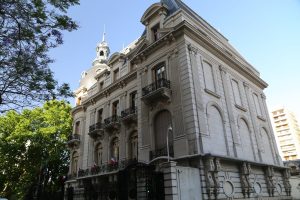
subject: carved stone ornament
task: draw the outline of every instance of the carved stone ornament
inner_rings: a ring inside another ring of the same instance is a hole
[[[190,53],[196,55],[198,51],[198,49],[191,44],[187,44],[189,45],[187,46]]]
[[[290,169],[285,169],[283,172],[283,182],[285,190],[288,196],[291,196],[291,185],[289,181],[290,176],[291,178]]]
[[[220,188],[219,174],[218,174],[221,169],[221,165],[219,159],[219,158],[208,157],[205,162],[206,178],[207,188],[207,192],[210,200],[211,199],[217,199],[219,194]]]
[[[273,167],[269,166],[266,169],[265,174],[267,186],[268,192],[270,197],[274,197],[275,186],[274,181],[274,171]]]
[[[243,162],[240,171],[240,176],[242,188],[242,191],[245,198],[250,198],[250,196],[253,191],[253,187],[250,181],[251,170],[251,166],[250,163]]]

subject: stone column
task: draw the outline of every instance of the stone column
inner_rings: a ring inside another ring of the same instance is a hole
[[[168,162],[162,163],[161,162],[160,167],[164,174],[164,184],[165,200],[177,200],[179,199],[178,194],[177,178],[176,171],[176,162],[172,161]]]
[[[236,128],[235,119],[233,115],[233,110],[232,103],[230,100],[230,95],[228,83],[227,78],[227,72],[225,67],[220,65],[219,68],[219,69],[221,73],[221,77],[222,83],[224,90],[225,99],[227,110],[229,121],[230,128],[233,141],[233,146],[234,156],[237,157],[237,153],[236,146],[238,143],[237,131]]]

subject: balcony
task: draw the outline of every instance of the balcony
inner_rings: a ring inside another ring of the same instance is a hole
[[[68,141],[67,144],[69,148],[78,148],[80,143],[80,135],[78,134],[73,134],[68,137]]]
[[[105,129],[110,130],[116,130],[117,128],[117,131],[120,127],[120,117],[116,115],[114,115],[108,118],[104,119],[104,123],[103,125]]]
[[[133,107],[129,108],[121,112],[121,120],[125,122],[133,122],[137,120],[137,107]]]
[[[95,139],[95,140],[99,138],[99,139],[103,139],[104,135],[103,124],[101,122],[97,122],[99,123],[94,124],[89,127],[89,133],[88,133],[91,138]]]
[[[164,156],[168,156],[168,154],[167,147],[165,147],[163,148],[157,149],[153,151],[150,151],[150,160],[153,160],[155,158]],[[173,146],[169,146],[169,153],[170,157],[174,157],[174,151]]]
[[[147,104],[155,103],[156,102],[162,100],[169,100],[171,96],[170,81],[166,79],[162,78],[151,84],[143,88],[142,89],[142,97],[141,99]]]

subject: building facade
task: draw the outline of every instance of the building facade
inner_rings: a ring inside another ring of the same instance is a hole
[[[300,159],[300,129],[298,123],[298,122],[294,114],[288,110],[284,108],[280,108],[273,111],[272,112],[272,120],[275,132],[275,135],[277,140],[277,144],[281,154],[283,160],[293,160]]]
[[[75,92],[77,105],[73,108],[74,128],[68,144],[71,153],[69,174],[66,184],[66,198],[83,199],[225,199],[290,199],[289,171],[283,165],[277,149],[269,118],[263,89],[268,86],[260,77],[258,72],[234,49],[222,35],[180,0],[163,0],[148,7],[140,21],[145,27],[145,31],[141,37],[126,48],[109,56],[109,46],[105,40],[97,45],[97,54],[91,68],[81,74],[80,88]]]

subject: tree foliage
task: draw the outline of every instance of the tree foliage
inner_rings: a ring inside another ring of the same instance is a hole
[[[6,115],[0,117],[0,196],[4,196],[10,199],[32,199],[32,195],[38,191],[45,193],[50,194],[58,190],[61,185],[61,177],[67,173],[69,156],[66,147],[67,138],[71,131],[71,123],[72,119],[70,114],[71,106],[63,101],[54,101],[46,102],[43,107],[30,110],[25,110],[20,114],[14,111],[7,112]]]
[[[62,30],[71,31],[77,29],[78,25],[69,17],[66,14],[69,7],[74,5],[79,4],[79,0],[0,0],[0,93],[0,111],[3,112],[12,109],[18,109],[32,105],[33,102],[37,102],[44,100],[54,99],[58,96],[71,96],[68,84],[58,85],[53,76],[53,72],[50,70],[49,65],[52,61],[47,54],[49,50],[63,43],[62,34]]]

